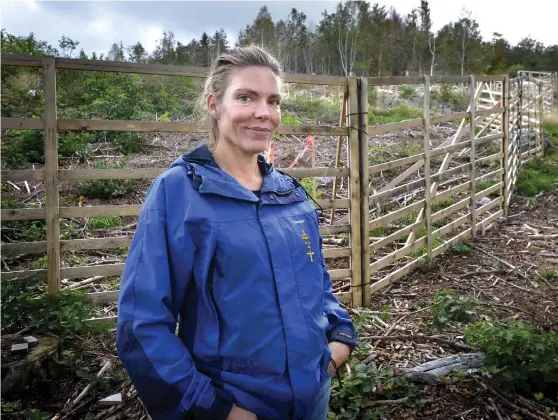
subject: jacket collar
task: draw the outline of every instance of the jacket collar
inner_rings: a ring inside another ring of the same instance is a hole
[[[188,172],[193,178],[194,187],[202,194],[216,194],[226,197],[254,202],[259,202],[258,197],[251,191],[243,186],[234,178],[220,169],[206,145],[202,145],[190,153],[182,156],[182,163],[188,168]],[[265,161],[264,156],[258,156],[258,163],[263,174],[263,185],[261,191],[262,201],[276,204],[303,200],[303,193],[292,194],[298,187],[297,183],[290,177],[274,169],[273,165]]]

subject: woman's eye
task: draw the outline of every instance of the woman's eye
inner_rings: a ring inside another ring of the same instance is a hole
[[[242,95],[237,98],[242,102],[248,102],[250,99],[251,98],[247,95]]]
[[[270,104],[276,106],[280,106],[280,101],[278,100],[272,100],[271,99]]]

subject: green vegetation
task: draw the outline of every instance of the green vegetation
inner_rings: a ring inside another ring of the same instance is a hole
[[[50,295],[26,283],[6,282],[1,289],[1,307],[2,333],[7,334],[16,332],[26,327],[30,327],[32,332],[49,332],[60,336],[63,340],[69,338],[86,330],[85,320],[93,316],[93,304],[87,302],[85,292],[63,290],[56,294]]]
[[[312,178],[304,178],[299,181],[301,185],[306,191],[309,195],[312,195],[313,189],[313,185]],[[321,198],[321,193],[317,188],[318,185],[316,185],[316,197],[314,198],[318,199]]]
[[[290,99],[286,99],[281,102],[281,110],[288,115],[296,115],[296,119],[302,123],[338,125],[339,123],[339,117],[341,108],[341,104],[337,102],[332,102],[322,99],[311,99],[303,94]]]
[[[406,99],[410,99],[418,96],[413,86],[407,85],[401,85],[399,88],[399,94],[401,98]]]
[[[493,374],[495,379],[509,389],[529,393],[540,392],[549,398],[555,398],[558,391],[558,334],[552,331],[548,332],[541,332],[534,327],[514,320],[502,325],[492,321],[488,321],[469,324],[464,331],[465,338],[470,345],[485,353],[487,357],[487,363],[484,369]]]
[[[407,102],[401,102],[396,106],[388,110],[382,110],[377,108],[369,110],[369,125],[375,125],[391,123],[412,119],[422,118],[423,114],[422,108],[410,106]]]
[[[443,330],[448,324],[453,321],[466,323],[474,320],[476,316],[474,311],[475,307],[478,303],[476,299],[467,298],[463,296],[456,296],[453,290],[443,290],[436,293],[429,305],[433,318],[433,326],[439,331]]]
[[[544,157],[533,159],[524,166],[519,169],[516,186],[517,192],[524,196],[534,196],[541,193],[546,193],[557,190],[558,186],[558,123],[546,123],[544,126],[545,133],[550,137],[550,144],[547,149]]]
[[[551,267],[542,267],[539,271],[539,275],[548,281],[558,281],[558,270]]]
[[[90,229],[107,229],[120,226],[122,223],[121,217],[117,216],[100,216],[98,217],[94,217],[89,219],[88,226]]]
[[[136,180],[110,180],[96,179],[76,183],[76,189],[80,195],[90,198],[99,198],[103,199],[122,196],[132,191],[136,184]],[[110,166],[101,161],[96,161],[91,168],[95,169],[121,169],[124,165],[121,163]]]
[[[456,243],[453,248],[453,252],[456,254],[466,254],[470,253],[472,249],[472,245],[470,243],[463,241]]]

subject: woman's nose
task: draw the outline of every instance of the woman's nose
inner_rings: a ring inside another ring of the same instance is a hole
[[[269,119],[270,117],[270,112],[268,104],[264,101],[259,101],[256,103],[255,116],[256,118],[263,119]]]

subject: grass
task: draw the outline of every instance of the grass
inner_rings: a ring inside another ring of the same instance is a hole
[[[544,123],[544,132],[549,135],[550,140],[550,144],[547,149],[544,157],[534,159],[519,170],[516,186],[517,192],[521,195],[531,197],[541,193],[546,193],[557,190],[558,184],[558,122]]]
[[[405,101],[388,110],[372,109],[369,113],[369,125],[375,125],[391,123],[412,119],[422,118],[423,114],[422,108],[409,106]]]
[[[414,250],[411,254],[412,257],[416,259],[421,257],[427,253],[427,247],[428,246],[424,245]],[[432,243],[432,249],[434,249],[443,244],[443,241],[439,239],[435,239]]]
[[[88,225],[90,229],[107,229],[120,226],[122,222],[121,218],[118,216],[101,216],[97,217],[90,218]]]
[[[540,269],[539,274],[543,278],[548,281],[558,281],[558,270],[554,269],[550,267],[544,267]]]

